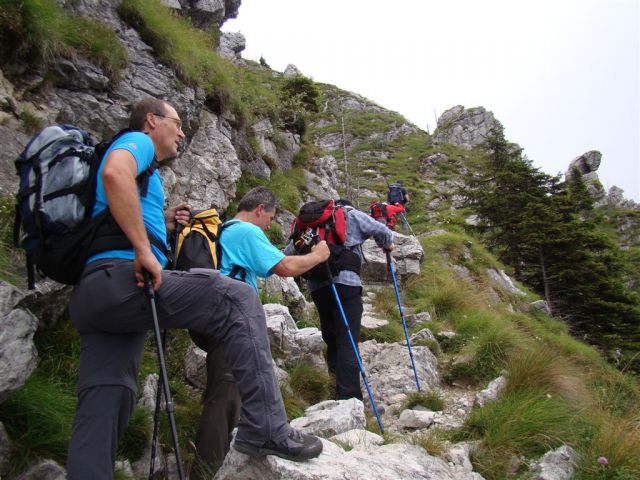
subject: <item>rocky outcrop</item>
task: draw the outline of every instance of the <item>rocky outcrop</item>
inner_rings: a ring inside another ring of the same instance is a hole
[[[353,429],[364,429],[366,422],[364,410],[364,404],[358,399],[353,398],[346,400],[329,400],[321,402],[306,409],[303,417],[297,418],[291,421],[291,426],[305,433],[318,436],[327,437],[340,434]]]
[[[411,275],[415,275],[420,273],[420,264],[423,260],[424,256],[424,252],[418,240],[413,236],[404,235],[395,231],[394,238],[394,243],[397,247],[392,253],[395,275],[398,280]],[[365,259],[362,264],[361,277],[364,282],[391,282],[391,277],[388,267],[386,257],[386,253],[377,245],[373,239],[369,239],[362,244],[362,251]]]
[[[245,65],[245,63],[241,56],[241,52],[246,48],[246,38],[239,32],[223,32],[220,38],[220,42],[217,51],[222,57],[226,58],[239,66]]]
[[[496,125],[496,120],[492,113],[481,107],[466,109],[462,106],[458,105],[447,110],[439,117],[433,140],[438,143],[449,143],[465,149],[470,149],[482,143],[490,133],[492,128]]]
[[[570,480],[574,477],[576,464],[578,460],[578,453],[573,449],[565,444],[557,449],[546,453],[545,455],[531,465],[529,474],[525,478],[528,480]]]
[[[395,403],[393,397],[396,395],[415,391],[415,381],[407,346],[400,343],[378,343],[374,341],[367,341],[360,344],[360,351],[364,367],[374,399],[379,407]],[[422,388],[429,389],[439,385],[439,377],[437,371],[437,359],[427,347],[414,346],[412,350],[417,373]]]
[[[585,153],[577,157],[570,163],[565,175],[565,179],[569,179],[576,175],[580,175],[586,186],[590,194],[598,201],[602,201],[605,195],[605,191],[596,173],[600,165],[602,156],[601,152],[593,150]]]
[[[246,480],[259,478],[263,480],[326,480],[362,479],[395,480],[399,479],[412,480],[481,480],[482,476],[457,465],[449,465],[446,461],[428,454],[422,447],[404,444],[371,445],[365,450],[359,448],[348,451],[329,441],[323,439],[323,452],[318,458],[305,462],[293,462],[273,456],[268,456],[261,459],[253,459],[232,449],[216,476],[216,480]]]
[[[12,450],[13,448],[12,443],[5,429],[4,425],[0,421],[0,478],[5,478],[9,470]]]
[[[37,352],[33,342],[33,337],[38,325],[38,320],[30,311],[15,307],[24,295],[16,288],[0,280],[0,402],[4,401],[8,395],[22,387],[36,365]]]
[[[23,474],[15,478],[15,480],[66,480],[66,470],[56,462],[53,460],[43,460],[30,468]]]

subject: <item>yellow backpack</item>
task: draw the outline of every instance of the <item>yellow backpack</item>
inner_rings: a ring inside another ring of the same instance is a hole
[[[182,227],[179,231],[177,236],[174,269],[177,270],[188,270],[191,268],[206,268],[217,269],[219,261],[219,253],[217,247],[219,225],[222,223],[217,212],[215,208],[192,212],[189,225]]]

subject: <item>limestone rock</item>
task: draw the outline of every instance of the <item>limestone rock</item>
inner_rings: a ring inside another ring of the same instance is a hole
[[[288,64],[283,74],[285,78],[288,78],[302,75],[301,71],[293,64]]]
[[[369,431],[361,429],[353,429],[329,438],[332,441],[341,445],[345,445],[351,448],[364,451],[368,450],[373,446],[381,446],[384,442],[384,438],[381,436]]]
[[[218,52],[221,56],[230,60],[237,65],[244,65],[244,61],[241,56],[241,52],[246,48],[246,38],[239,32],[222,32],[220,39],[220,43],[218,47]]]
[[[374,341],[367,341],[360,344],[360,352],[371,390],[377,405],[388,405],[393,403],[391,399],[397,394],[414,392],[416,388],[415,379],[407,347],[401,343],[379,344]],[[437,371],[437,360],[427,347],[415,346],[412,350],[417,373],[422,388],[429,389],[439,385],[439,379]]]
[[[575,466],[578,460],[578,453],[573,449],[565,444],[557,449],[546,453],[530,467],[530,473],[526,478],[529,480],[570,480],[574,477],[575,471]]]
[[[70,297],[73,287],[69,285],[61,284],[50,279],[44,279],[35,283],[35,290],[27,290],[24,294],[24,298],[18,303],[18,307],[27,309],[31,312],[38,318],[40,326],[47,328],[53,327],[66,316]]]
[[[606,193],[596,173],[600,165],[602,156],[601,152],[593,150],[585,153],[577,157],[570,163],[565,176],[567,180],[573,177],[576,173],[580,175],[585,183],[589,192],[598,201],[602,201]]]
[[[11,453],[13,448],[11,440],[8,435],[3,424],[0,421],[0,478],[4,478],[8,473],[10,465]]]
[[[198,388],[203,390],[206,388],[207,374],[207,367],[206,363],[207,353],[203,350],[192,344],[191,348],[188,349],[185,355],[184,366],[185,364],[185,376],[189,383]]]
[[[398,281],[407,276],[420,273],[420,265],[424,256],[424,252],[418,240],[413,236],[404,235],[396,232],[394,235],[394,241],[396,248],[392,253],[392,258],[394,261],[394,272]],[[365,259],[362,264],[361,277],[364,282],[379,282],[392,283],[391,276],[388,271],[386,253],[377,245],[373,239],[369,239],[363,243],[362,249]]]
[[[425,311],[426,312],[421,312],[414,314],[405,314],[405,319],[408,327],[415,327],[425,323],[431,322],[432,318],[430,313]]]
[[[491,268],[487,269],[487,273],[494,284],[495,284],[507,293],[520,296],[524,296],[527,294],[515,286],[511,278],[502,270],[498,270]]]
[[[336,435],[346,432],[353,429],[364,429],[365,425],[364,404],[358,399],[353,398],[346,400],[330,400],[324,401],[310,407],[305,410],[305,416],[291,420],[291,426],[305,433],[325,437]]]
[[[216,476],[216,480],[246,480],[259,478],[265,480],[343,480],[347,477],[351,480],[366,480],[370,479],[383,480],[483,480],[479,474],[467,471],[461,467],[448,465],[444,460],[431,456],[422,448],[414,445],[400,444],[383,445],[365,450],[356,449],[346,452],[337,445],[327,440],[323,440],[323,452],[318,458],[303,462],[294,462],[270,456],[259,459],[251,458],[232,449],[225,459],[223,465]]]
[[[220,128],[220,119],[212,113],[206,112],[202,116],[202,122],[198,131],[195,135],[185,153],[175,161],[171,169],[176,174],[177,180],[173,183],[165,182],[164,186],[169,199],[169,204],[173,205],[185,201],[191,204],[194,209],[207,209],[213,204],[219,209],[225,209],[228,205],[229,201],[235,194],[236,185],[241,176],[240,163],[236,152],[229,138],[223,134]],[[162,166],[161,173],[167,167]]]
[[[309,318],[314,307],[305,298],[295,281],[292,277],[281,277],[277,275],[273,275],[265,279],[259,281],[259,287],[265,290],[268,294],[278,296],[282,298],[282,303],[289,308],[290,313],[296,321]]]
[[[438,120],[437,128],[434,134],[434,142],[447,143],[455,145],[465,149],[470,149],[482,143],[490,133],[491,129],[497,124],[492,112],[488,112],[482,107],[466,109],[462,106],[458,105],[449,109],[442,114]]]
[[[339,197],[337,190],[334,188],[339,184],[338,177],[338,170],[336,160],[333,156],[329,155],[311,159],[311,165],[304,172],[308,193],[303,197],[304,202],[321,199],[335,199]]]
[[[66,470],[55,461],[46,459],[48,460],[43,460],[30,468],[24,473],[14,479],[16,480],[66,480]]]
[[[502,390],[506,387],[507,381],[504,376],[500,376],[490,382],[486,388],[476,394],[475,404],[481,407],[485,405],[490,402],[498,400],[500,394]]]
[[[400,414],[399,422],[402,427],[406,429],[422,429],[427,428],[433,424],[436,413],[431,411],[427,411],[407,409]]]
[[[548,304],[545,300],[537,300],[535,301],[530,303],[530,307],[535,310],[539,310],[544,312],[548,314],[549,316],[551,313]]]
[[[21,388],[24,384],[36,365],[37,352],[33,342],[33,337],[38,325],[38,319],[27,310],[15,309],[0,317],[0,402],[4,401],[9,394]],[[7,303],[5,295],[0,301],[4,307]],[[0,295],[5,294],[7,287],[0,289]]]

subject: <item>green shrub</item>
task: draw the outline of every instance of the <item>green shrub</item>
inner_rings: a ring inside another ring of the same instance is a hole
[[[25,132],[30,135],[33,135],[41,130],[44,126],[44,120],[36,115],[32,113],[25,109],[20,116],[23,126]]]

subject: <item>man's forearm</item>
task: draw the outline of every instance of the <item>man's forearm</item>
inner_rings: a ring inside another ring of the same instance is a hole
[[[273,273],[283,277],[292,277],[301,275],[320,263],[321,263],[320,257],[313,252],[306,255],[294,256],[286,256],[277,264],[272,269]]]

